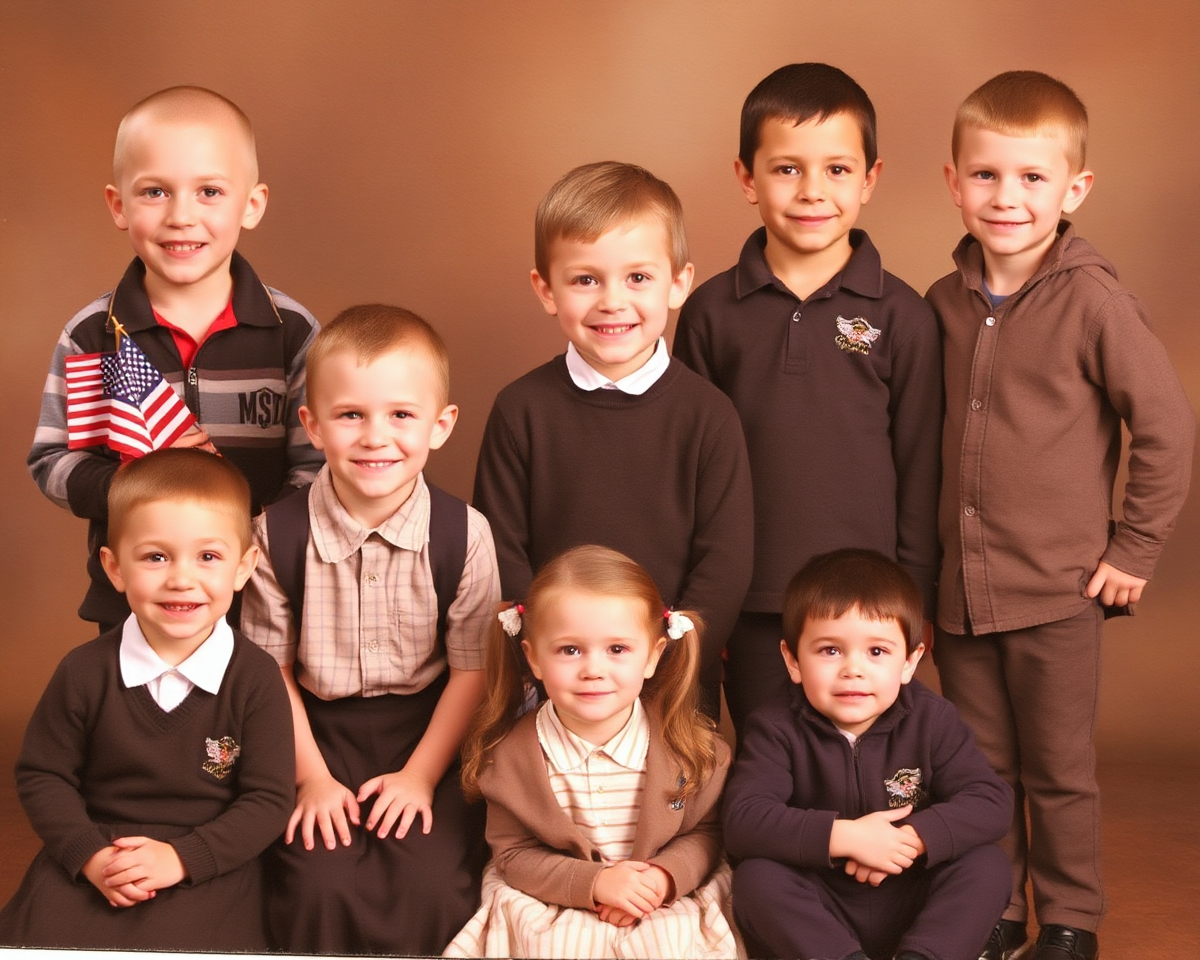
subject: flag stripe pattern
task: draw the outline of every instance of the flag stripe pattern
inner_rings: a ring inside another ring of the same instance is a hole
[[[194,415],[130,337],[123,336],[115,353],[82,354],[64,358],[67,399],[68,448],[72,450],[105,444],[118,453],[135,458],[173,443],[196,422]]]

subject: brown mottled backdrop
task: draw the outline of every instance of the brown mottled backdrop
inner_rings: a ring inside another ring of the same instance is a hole
[[[0,12],[0,375],[3,619],[0,722],[21,727],[58,658],[90,633],[73,613],[83,591],[84,523],[43,499],[24,467],[51,347],[68,317],[117,281],[131,253],[102,204],[115,125],[127,106],[156,89],[183,82],[211,86],[240,103],[257,126],[263,177],[272,190],[266,218],[241,246],[262,276],[326,319],[351,302],[385,299],[413,308],[441,328],[452,348],[454,397],[463,409],[457,432],[429,472],[459,494],[468,495],[479,438],[493,396],[502,385],[562,349],[561,336],[529,292],[532,212],[539,195],[571,165],[602,158],[640,162],[673,184],[683,198],[699,280],[729,266],[756,220],[731,175],[740,103],[756,80],[788,61],[820,59],[843,67],[864,85],[878,108],[884,172],[864,220],[890,269],[921,290],[946,271],[962,226],[941,180],[953,110],[968,90],[1002,69],[1035,68],[1057,75],[1077,89],[1092,112],[1090,158],[1097,184],[1075,221],[1147,303],[1193,402],[1200,401],[1200,325],[1197,315],[1200,111],[1200,9],[1193,0],[977,2],[866,0],[850,3],[625,0],[621,2],[210,0],[206,2],[4,0]],[[1107,627],[1100,746],[1104,756],[1200,755],[1200,651],[1196,626],[1200,565],[1200,498],[1192,497],[1136,618]],[[0,770],[0,791],[12,791],[10,774]]]

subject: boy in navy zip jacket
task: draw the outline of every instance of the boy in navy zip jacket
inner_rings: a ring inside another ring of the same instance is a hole
[[[845,549],[815,557],[794,577],[785,594],[783,659],[792,684],[790,704],[770,702],[751,714],[727,788],[723,813],[726,848],[735,862],[733,908],[752,955],[844,960],[974,960],[1007,902],[1011,880],[1005,857],[996,845],[1012,818],[1013,792],[990,768],[952,704],[911,679],[922,654],[922,599],[914,581],[897,563],[872,550]]]

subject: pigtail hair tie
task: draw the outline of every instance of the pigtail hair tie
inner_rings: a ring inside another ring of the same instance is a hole
[[[510,638],[515,638],[521,633],[524,608],[523,604],[516,602],[510,607],[499,612],[497,616],[503,630]]]
[[[668,609],[663,612],[667,623],[667,636],[672,640],[679,640],[688,632],[695,629],[694,623],[685,615],[677,611]]]

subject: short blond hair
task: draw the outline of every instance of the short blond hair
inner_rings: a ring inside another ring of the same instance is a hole
[[[227,459],[202,450],[190,448],[164,448],[122,465],[113,476],[108,493],[108,516],[107,535],[108,545],[115,549],[134,510],[151,502],[196,502],[230,515],[236,525],[242,551],[248,550],[252,542],[251,519],[251,495],[249,483],[239,469]]]
[[[1009,136],[1027,136],[1049,133],[1060,133],[1066,142],[1066,156],[1072,174],[1080,172],[1085,166],[1088,119],[1085,106],[1071,88],[1061,81],[1037,71],[1010,71],[996,76],[979,87],[964,100],[957,112],[952,135],[952,157],[957,162],[963,129],[973,127]]]
[[[352,354],[360,365],[369,363],[386,353],[403,348],[420,350],[429,358],[437,380],[439,406],[443,407],[449,402],[450,354],[444,341],[431,325],[412,311],[393,305],[373,303],[356,305],[343,310],[330,322],[322,326],[308,352],[305,365],[307,399],[310,407],[318,387],[321,369],[331,356],[344,351]]]
[[[130,140],[140,123],[147,122],[173,123],[186,122],[231,122],[243,139],[250,162],[251,184],[258,181],[258,169],[255,136],[249,118],[233,101],[214,91],[198,86],[177,86],[161,90],[141,100],[128,110],[119,124],[114,148],[113,167],[114,178],[119,181]]]
[[[566,239],[590,243],[615,226],[645,219],[657,219],[663,226],[667,236],[672,271],[676,276],[684,269],[689,259],[681,202],[671,187],[640,166],[612,161],[604,161],[576,167],[560,178],[540,202],[535,217],[535,267],[544,281],[549,277],[550,248],[555,241]]]

